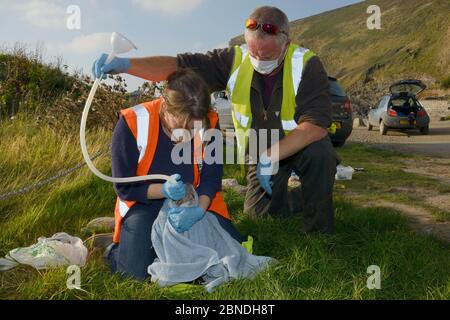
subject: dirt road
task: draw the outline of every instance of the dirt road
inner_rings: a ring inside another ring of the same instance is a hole
[[[440,121],[441,117],[450,115],[450,102],[446,101],[436,101],[424,100],[420,102],[424,106],[431,118],[430,131],[428,135],[424,135],[420,134],[419,130],[409,130],[405,131],[393,130],[389,130],[386,136],[382,136],[379,132],[378,127],[374,127],[372,131],[368,131],[366,127],[354,127],[352,134],[348,140],[350,142],[358,142],[367,143],[378,147],[405,152],[410,152],[432,156],[450,158],[450,121]]]
[[[419,130],[411,130],[405,131],[393,130],[389,130],[386,136],[381,135],[377,127],[374,127],[373,131],[368,131],[366,127],[355,127],[351,135],[348,140],[350,142],[357,142],[368,143],[375,146],[403,152],[411,152],[420,154],[450,158],[450,121],[446,121],[432,120],[430,126],[430,131],[428,135],[424,135],[420,134]]]

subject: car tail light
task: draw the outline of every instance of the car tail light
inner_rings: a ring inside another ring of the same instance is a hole
[[[398,116],[397,115],[397,112],[394,110],[390,109],[388,112],[388,115],[394,117]]]
[[[347,98],[344,105],[344,110],[348,113],[352,113],[352,105],[351,100]]]
[[[426,112],[424,111],[420,111],[417,113],[418,117],[425,117],[426,116]]]

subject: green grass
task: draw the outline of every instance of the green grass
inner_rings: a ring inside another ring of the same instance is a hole
[[[210,295],[199,287],[188,293],[160,287],[150,283],[142,283],[112,275],[102,261],[101,253],[97,251],[90,252],[88,263],[81,271],[81,285],[86,292],[66,289],[67,276],[64,268],[40,272],[28,267],[20,267],[10,272],[0,273],[0,299],[450,299],[450,245],[426,236],[416,234],[408,228],[404,217],[398,212],[389,209],[364,207],[364,197],[374,200],[386,198],[415,205],[420,201],[407,194],[389,192],[396,186],[410,186],[437,190],[444,187],[434,180],[416,175],[404,174],[397,164],[404,156],[400,154],[375,150],[362,145],[353,144],[339,150],[344,164],[365,168],[367,172],[354,174],[355,180],[335,183],[336,234],[332,236],[315,235],[300,236],[301,217],[285,219],[264,218],[253,219],[242,212],[243,195],[227,190],[225,196],[237,226],[243,234],[252,234],[255,238],[255,254],[273,256],[280,262],[258,275],[256,279],[235,281],[219,288]],[[79,229],[94,217],[112,215],[115,196],[112,186],[94,177],[86,167],[51,185],[19,197],[0,202],[0,256],[5,255],[12,248],[33,244],[39,236],[50,236],[57,231],[87,238]],[[38,128],[20,118],[0,125],[0,174],[2,181],[0,193],[48,176],[62,168],[70,167],[82,160],[77,137],[60,137],[46,128]],[[373,291],[366,288],[367,269],[371,264],[381,267],[382,289]],[[99,130],[89,134],[92,154],[108,145],[110,133]],[[245,181],[238,166],[226,166],[226,176]],[[96,162],[103,172],[109,172],[109,159],[106,155]],[[360,195],[360,198],[348,198],[348,192]]]
[[[338,151],[343,160],[343,165],[364,168],[365,172],[358,172],[353,175],[353,180],[349,181],[338,181],[335,185],[335,195],[345,196],[349,193],[356,193],[357,196],[355,201],[361,205],[369,201],[384,200],[398,202],[428,209],[434,215],[437,220],[446,221],[450,221],[450,212],[431,207],[425,203],[426,191],[438,194],[445,194],[450,192],[450,185],[429,177],[403,171],[406,167],[405,160],[413,161],[419,164],[428,157],[418,155],[404,154],[397,152],[373,148],[362,144],[347,144]]]

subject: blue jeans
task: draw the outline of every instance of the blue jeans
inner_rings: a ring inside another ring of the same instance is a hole
[[[120,238],[120,243],[111,245],[107,250],[105,257],[113,273],[120,273],[126,276],[130,276],[137,279],[142,280],[149,277],[147,270],[157,256],[152,246],[151,237],[151,232],[153,224],[159,213],[151,210],[149,206],[141,203],[136,203],[128,212],[122,223]],[[227,231],[234,239],[241,243],[245,240],[231,222],[219,215],[214,215],[218,220],[223,229]]]

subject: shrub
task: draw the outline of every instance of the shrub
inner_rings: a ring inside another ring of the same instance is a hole
[[[82,112],[93,81],[90,77],[82,74],[78,70],[69,75],[67,66],[62,64],[62,59],[58,58],[55,62],[44,64],[42,57],[42,48],[38,48],[33,52],[29,51],[25,46],[18,44],[11,50],[0,50],[0,119],[8,119],[19,113],[23,113],[34,118],[36,122],[41,122],[59,131],[68,131],[73,132],[78,130]],[[102,82],[94,99],[88,121],[88,127],[98,126],[112,129],[117,120],[117,112],[121,109],[134,105],[140,102],[153,99],[159,87],[153,83],[146,83],[133,94],[127,93],[125,80],[120,76],[109,76],[115,82],[111,85]]]
[[[442,87],[448,89],[446,88],[450,88],[450,75],[444,79],[441,83],[441,85]]]

